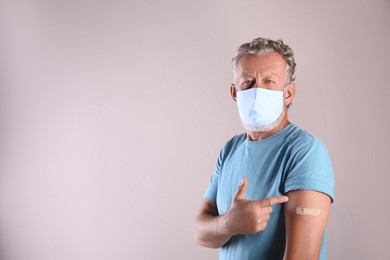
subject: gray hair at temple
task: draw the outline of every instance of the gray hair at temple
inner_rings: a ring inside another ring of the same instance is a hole
[[[236,77],[237,67],[238,63],[243,56],[250,55],[260,55],[266,53],[279,53],[283,57],[286,62],[286,74],[287,78],[286,79],[288,84],[295,81],[295,75],[294,77],[296,63],[295,63],[293,51],[288,45],[284,44],[282,40],[278,40],[276,41],[264,38],[256,38],[250,42],[241,45],[238,49],[235,56],[233,57],[232,62],[233,67],[234,79]]]

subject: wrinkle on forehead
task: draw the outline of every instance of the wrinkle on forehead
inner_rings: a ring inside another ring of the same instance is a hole
[[[287,74],[288,67],[286,62],[280,54],[274,52],[272,53],[267,53],[259,55],[246,55],[242,57],[239,61],[237,65],[237,70],[235,74],[235,82],[238,78],[245,77],[251,77],[255,78],[259,77],[266,77],[275,76],[281,79],[283,79],[287,82],[288,72]]]

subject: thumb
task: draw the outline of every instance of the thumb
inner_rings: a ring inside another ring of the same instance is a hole
[[[233,200],[245,200],[245,194],[248,184],[248,179],[247,181],[246,177],[243,177],[236,193],[234,196]]]

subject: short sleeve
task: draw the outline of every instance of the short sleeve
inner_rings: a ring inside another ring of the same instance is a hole
[[[218,158],[215,169],[208,187],[206,192],[204,196],[205,199],[213,201],[216,201],[217,196],[218,184],[218,180],[220,173],[222,163],[224,150],[222,150]]]
[[[312,190],[321,192],[328,195],[333,203],[334,199],[334,173],[330,157],[325,145],[320,139],[315,139],[311,142],[306,143],[298,148],[294,149],[290,157],[288,171],[285,178],[284,185],[284,193],[295,190]]]

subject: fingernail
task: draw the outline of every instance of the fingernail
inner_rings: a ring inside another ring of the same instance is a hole
[[[239,186],[240,188],[243,184],[244,180],[243,176],[240,182]]]

